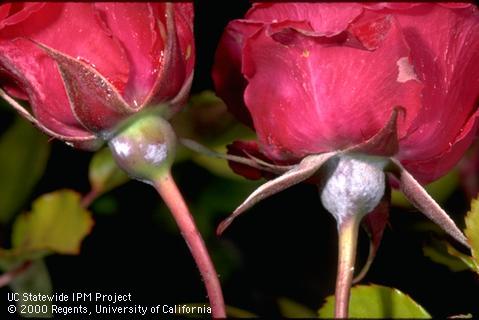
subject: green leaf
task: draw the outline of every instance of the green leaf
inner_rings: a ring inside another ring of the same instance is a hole
[[[91,207],[92,213],[93,211],[95,215],[112,215],[118,212],[119,208],[119,205],[117,200],[114,196],[110,195],[107,194],[102,196],[96,200],[94,202]]]
[[[468,270],[470,266],[470,262],[466,264],[467,258],[472,259],[467,256],[460,253],[450,246],[446,241],[442,241],[434,239],[430,243],[423,246],[423,252],[425,256],[429,258],[433,261],[448,267],[451,271],[456,272],[461,271]],[[454,251],[454,254],[449,253]]]
[[[458,170],[455,169],[450,171],[447,175],[429,184],[425,187],[426,191],[439,203],[441,203],[448,199],[457,187],[459,183],[459,175]],[[405,208],[412,208],[412,205],[410,203],[402,193],[401,191],[397,190],[392,190],[391,204]]]
[[[42,175],[47,164],[50,148],[47,137],[40,132],[26,121],[18,117],[14,123],[0,139],[0,223],[7,224],[27,199],[35,185]]]
[[[447,244],[447,252],[451,255],[458,258],[459,259],[470,269],[479,273],[479,271],[478,264],[476,264],[472,257],[469,256],[458,251],[452,246],[448,243]]]
[[[190,105],[172,119],[172,124],[179,137],[191,139],[217,152],[226,152],[226,145],[237,139],[255,139],[255,133],[249,128],[237,121],[227,109],[225,103],[211,91],[204,91],[196,95],[193,95],[190,100]],[[233,179],[243,179],[232,172],[228,165],[226,160],[214,158],[200,154],[194,153],[189,150],[179,147],[176,162],[191,159],[197,164],[203,167],[218,176]]]
[[[103,149],[95,153],[90,163],[89,170],[89,178],[92,189],[97,193],[97,196],[101,194],[109,191],[125,183],[129,180],[128,176],[118,167],[108,147]]]
[[[407,295],[396,289],[377,285],[359,285],[352,288],[349,312],[350,318],[422,318],[426,319],[431,318],[427,311]],[[319,318],[334,318],[334,308],[335,300],[334,296],[328,296],[324,304],[319,311]]]
[[[0,259],[3,265],[17,263],[21,261],[38,259],[51,253],[70,254],[79,254],[81,243],[85,236],[89,234],[93,225],[93,221],[90,213],[81,206],[81,199],[79,194],[70,190],[62,190],[43,195],[34,201],[31,212],[18,216],[13,226],[12,237],[12,244],[13,248],[9,250],[0,249]]]
[[[33,261],[26,271],[15,277],[9,285],[14,293],[18,293],[20,298],[16,303],[17,307],[17,313],[24,308],[28,309],[31,304],[31,310],[40,312],[26,313],[22,313],[20,316],[30,318],[48,318],[52,317],[51,310],[51,302],[47,301],[34,301],[22,299],[24,293],[27,294],[33,294],[52,295],[53,291],[52,290],[51,280],[46,266],[43,260],[39,259],[40,260]]]
[[[316,318],[316,313],[312,310],[305,306],[287,298],[282,297],[277,300],[278,304],[282,317],[289,318]]]
[[[258,316],[256,314],[252,313],[249,311],[242,309],[230,306],[226,306],[226,313],[228,317],[235,318],[258,318]]]
[[[479,199],[474,199],[471,203],[471,209],[468,213],[465,219],[466,228],[465,233],[471,246],[471,250],[475,265],[475,271],[479,273]]]
[[[186,137],[198,141],[208,146],[214,145],[218,145],[219,141],[226,142],[225,134],[238,124],[237,120],[228,111],[224,102],[211,91],[204,91],[191,97],[188,106],[184,109],[172,119],[172,124],[179,137]]]

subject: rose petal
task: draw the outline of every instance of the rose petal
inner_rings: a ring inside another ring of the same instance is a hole
[[[19,39],[15,41],[0,41],[0,65],[8,72],[8,76],[16,81],[28,96],[30,102],[34,113],[39,122],[47,128],[60,135],[68,137],[80,137],[91,136],[91,133],[84,128],[73,115],[70,106],[58,69],[53,60],[48,58],[30,41]]]
[[[33,13],[39,10],[43,7],[45,3],[8,3],[0,6],[0,29],[4,28],[5,26],[14,25],[23,21],[29,17]]]
[[[12,4],[11,3],[7,3],[5,4],[1,4],[0,7],[0,28],[2,28],[4,23],[4,21],[8,16],[9,15]]]
[[[313,30],[326,36],[330,36],[335,35],[345,30],[353,20],[355,20],[362,12],[362,5],[353,3],[295,3],[255,3],[246,15],[246,19],[253,21],[268,23],[272,23],[284,21],[306,21],[310,23]]]
[[[117,39],[124,49],[129,61],[130,71],[128,81],[124,93],[125,100],[131,105],[136,107],[140,106],[154,85],[159,69],[162,63],[161,53],[164,48],[164,41],[160,34],[159,23],[164,23],[164,17],[157,17],[150,3],[99,2],[94,4],[95,8],[100,12],[100,16],[103,20],[115,39]]]
[[[419,170],[419,163],[425,164],[431,162],[441,154],[450,154],[438,164],[426,171],[432,173],[426,180],[430,181],[445,173],[441,168],[449,168],[460,156],[466,146],[451,148],[458,140],[458,135],[469,136],[469,131],[475,126],[466,124],[477,109],[477,104],[479,97],[479,32],[479,14],[477,8],[451,10],[432,4],[425,4],[409,14],[397,14],[396,16],[404,31],[405,37],[411,48],[412,63],[418,77],[425,85],[422,98],[424,106],[412,126],[407,137],[400,144],[401,152],[399,158],[416,175],[416,170],[411,168],[415,161],[415,167]],[[421,164],[422,170],[418,174],[426,177],[425,166]],[[417,23],[417,17],[422,12],[420,28]]]
[[[473,5],[472,3],[464,2],[465,3],[457,2],[439,2],[438,4],[444,7],[449,8],[467,8],[472,6]]]
[[[215,56],[215,61],[212,72],[212,76],[217,94],[224,100],[230,112],[238,119],[247,125],[253,127],[251,116],[244,103],[243,97],[243,93],[247,85],[247,81],[243,76],[241,72],[242,66],[242,52],[245,40],[260,29],[263,24],[257,23],[253,23],[240,20],[236,20],[229,23],[222,36],[217,50]]]
[[[14,24],[7,26],[0,30],[0,39],[29,38],[73,57],[81,59],[93,66],[112,83],[121,92],[123,91],[128,79],[129,66],[123,50],[117,41],[112,38],[110,31],[106,29],[93,5],[89,3],[79,3],[69,2],[59,3],[51,2],[44,5],[41,9],[34,12],[29,11],[29,16]]]
[[[445,151],[427,160],[403,159],[400,161],[406,169],[413,174],[416,179],[423,184],[431,182],[443,175],[453,168],[462,157],[468,148],[476,137],[476,133],[479,126],[478,120],[479,118],[479,111],[476,111],[469,119],[460,132],[459,136],[456,137]]]
[[[368,9],[375,10],[389,9],[396,10],[406,10],[421,5],[421,3],[403,2],[383,2],[373,3],[375,2],[370,3],[366,2],[367,3],[363,3],[363,6]]]
[[[173,99],[179,94],[185,97],[183,84],[186,82],[189,87],[189,78],[185,73],[185,60],[182,54],[177,33],[175,6],[170,2],[165,4],[159,4],[154,8],[157,16],[164,16],[166,19],[161,27],[163,40],[165,44],[165,48],[163,52],[162,63],[161,67],[151,91],[142,105],[156,104]],[[166,116],[169,117],[178,110],[179,106],[177,105],[169,109],[170,113]]]
[[[95,5],[114,37],[119,40],[127,54],[131,68],[128,82],[124,94],[125,100],[135,107],[142,107],[154,93],[157,97],[153,97],[156,102],[170,100],[180,89],[188,75],[192,74],[195,57],[192,26],[193,18],[193,7],[191,3],[182,3],[174,4],[170,14],[174,14],[175,28],[168,35],[165,3],[96,3]],[[159,88],[159,92],[154,92],[154,87],[159,77],[165,77],[161,70],[168,67],[164,64],[175,61],[167,80],[168,85],[163,88]],[[177,42],[174,48],[167,48],[170,37],[175,37]],[[174,60],[166,55],[174,55]]]
[[[193,28],[194,11],[193,7],[193,3],[180,3],[174,3],[175,13],[175,19],[176,31],[179,42],[181,53],[185,63],[185,74],[186,78],[193,73],[195,62],[195,46]]]
[[[259,32],[250,38],[245,46],[243,58],[243,71],[249,82],[245,95],[246,104],[250,110],[263,152],[274,160],[285,160],[293,158],[301,158],[308,154],[331,151],[361,143],[376,134],[388,121],[394,107],[401,106],[408,110],[404,120],[399,122],[399,137],[404,136],[405,130],[415,117],[420,105],[419,99],[422,86],[417,80],[398,81],[399,72],[398,61],[409,57],[409,49],[393,18],[387,17],[390,21],[390,28],[383,36],[382,44],[374,51],[362,50],[344,45],[321,45],[316,42],[315,38],[298,33],[296,43],[287,47],[267,36],[267,31]],[[373,19],[363,23],[374,23]],[[384,28],[377,32],[386,32]]]

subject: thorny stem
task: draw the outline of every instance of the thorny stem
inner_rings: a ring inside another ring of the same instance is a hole
[[[218,277],[214,266],[212,262],[203,240],[197,228],[193,218],[189,211],[187,206],[170,173],[168,172],[163,175],[158,179],[154,183],[155,188],[163,199],[170,210],[190,250],[197,265],[205,285],[212,310],[212,316],[215,318],[226,318],[223,295]]]
[[[358,231],[361,217],[357,215],[348,215],[345,219],[338,224],[338,236],[339,240],[338,251],[338,265],[335,296],[335,318],[348,318],[350,294],[355,264],[357,243]]]

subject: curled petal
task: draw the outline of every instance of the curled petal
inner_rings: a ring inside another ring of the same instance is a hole
[[[311,26],[312,30],[325,36],[330,36],[335,35],[347,29],[350,23],[356,19],[363,11],[362,5],[354,3],[321,3],[321,5],[314,3],[255,3],[252,8],[246,15],[246,19],[259,22],[268,23],[275,23],[285,21],[291,22],[298,21],[305,21]]]

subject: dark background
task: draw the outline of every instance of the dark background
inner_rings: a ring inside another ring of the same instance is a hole
[[[238,261],[232,274],[222,281],[227,304],[247,310],[263,316],[279,316],[276,301],[278,297],[287,297],[317,310],[326,296],[334,292],[337,238],[334,221],[322,207],[315,188],[309,185],[299,185],[270,198],[257,205],[234,223],[221,239],[209,239],[208,244],[214,246],[221,241],[235,250]],[[168,232],[152,212],[157,211],[162,202],[150,186],[133,181],[109,193],[118,201],[115,215],[95,215],[96,226],[84,242],[80,256],[51,256],[46,259],[55,292],[107,292],[131,293],[135,304],[176,304],[188,302],[206,302],[202,281],[187,248],[179,234]],[[422,246],[428,235],[414,232],[410,226],[427,219],[415,210],[392,209],[390,225],[385,232],[383,243],[369,273],[362,283],[374,283],[397,288],[408,294],[433,315],[441,317],[469,313],[479,315],[478,293],[479,278],[470,272],[454,273],[423,256]],[[195,29],[196,37],[197,63],[192,94],[213,88],[210,74],[215,48],[223,29],[229,20],[242,17],[249,6],[247,1],[212,1],[205,0],[195,2],[196,16]],[[87,171],[91,154],[72,149],[55,140],[49,163],[44,176],[34,191],[31,200],[44,193],[63,188],[70,188],[86,193],[88,189]],[[175,166],[173,174],[188,201],[193,201],[203,185],[216,178],[206,170],[190,162]],[[447,211],[460,220],[468,209],[465,197],[459,189],[445,204]],[[362,234],[360,241],[360,264],[367,253],[367,238]],[[6,310],[6,298],[0,300],[0,318],[10,317]],[[4,129],[11,121],[13,116],[1,114],[0,125]],[[1,288],[0,296],[5,297],[9,289]],[[217,223],[230,212],[226,212],[217,218]]]

